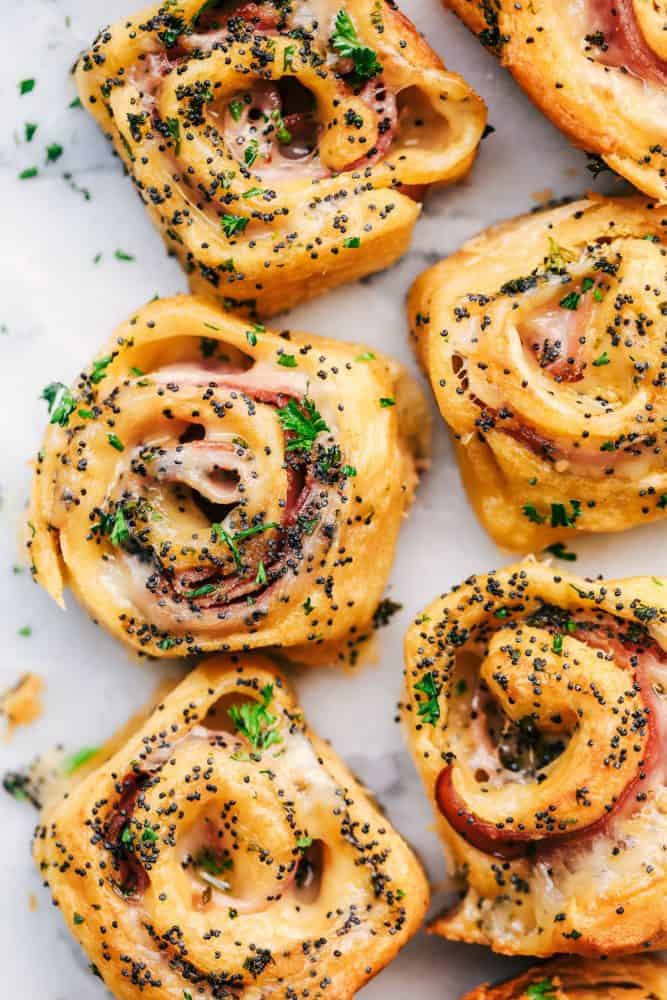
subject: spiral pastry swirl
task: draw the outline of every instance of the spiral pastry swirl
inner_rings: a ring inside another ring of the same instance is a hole
[[[662,0],[581,0],[574,2],[513,3],[508,0],[443,0],[500,59],[537,106],[575,143],[590,154],[593,174],[608,166],[652,198],[667,201],[667,139],[664,122],[667,111],[667,4]]]
[[[660,1000],[667,995],[667,969],[663,959],[636,956],[606,961],[596,960],[563,959],[539,966],[514,980],[494,987],[481,987],[468,995],[464,1000],[517,1000],[528,997],[539,997],[545,1000]]]
[[[667,863],[667,797],[665,762],[667,721],[667,579],[654,578],[591,583],[528,560],[508,569],[473,578],[438,600],[415,620],[406,638],[407,688],[405,710],[409,743],[438,818],[439,830],[461,889],[461,903],[434,923],[431,930],[448,938],[490,945],[495,951],[544,957],[560,952],[593,956],[662,948],[667,944]]]
[[[665,346],[667,299],[665,211],[638,198],[608,200],[592,198],[515,220],[485,232],[419,278],[410,296],[410,319],[418,353],[429,375],[442,414],[453,430],[464,482],[484,526],[499,544],[525,552],[579,531],[619,531],[664,517],[667,512],[667,404]]]
[[[289,0],[285,3],[204,2],[200,0],[182,0],[155,5],[103,32],[78,62],[77,79],[82,101],[114,143],[167,246],[187,270],[193,290],[267,317],[335,286],[386,267],[404,254],[420,210],[420,200],[429,185],[458,179],[471,168],[487,117],[483,103],[460,77],[448,71],[394,4],[379,0]]]
[[[359,641],[367,636],[389,572],[400,525],[416,484],[417,466],[425,457],[428,435],[425,403],[416,385],[400,366],[358,346],[284,331],[280,336],[257,324],[246,324],[197,299],[182,297],[150,303],[124,325],[72,389],[53,383],[45,391],[52,420],[36,465],[27,539],[35,577],[61,605],[67,582],[98,621],[127,643],[154,656],[181,656],[204,651],[285,645],[303,662],[330,662],[332,658],[355,656]]]
[[[266,659],[231,657],[209,660],[189,675],[115,754],[44,811],[34,839],[34,858],[71,930],[114,996],[121,998],[257,998],[267,996],[349,998],[388,963],[416,931],[428,903],[428,885],[416,859],[332,750],[310,731],[289,688]]]

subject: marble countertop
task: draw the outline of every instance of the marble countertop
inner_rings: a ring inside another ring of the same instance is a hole
[[[90,621],[72,599],[65,615],[32,582],[19,549],[19,526],[29,490],[29,460],[37,450],[46,419],[40,391],[51,380],[70,381],[117,324],[148,299],[186,289],[178,264],[168,259],[119,163],[86,113],[69,106],[76,94],[68,72],[75,58],[102,25],[133,9],[133,0],[24,0],[5,6],[0,44],[4,69],[0,97],[4,126],[0,157],[3,223],[3,294],[0,309],[0,520],[0,594],[5,652],[0,663],[0,688],[8,687],[27,669],[47,679],[44,716],[0,746],[0,769],[17,768],[60,741],[72,750],[104,740],[153,691],[160,676],[178,666],[142,664]],[[437,0],[403,0],[402,6],[453,70],[461,71],[487,101],[496,131],[483,142],[478,163],[465,182],[429,198],[410,253],[390,272],[332,294],[291,314],[289,324],[328,336],[362,340],[414,365],[407,342],[403,300],[412,279],[425,267],[492,222],[530,209],[547,198],[578,194],[593,185],[584,155],[571,149],[564,138],[534,110],[509,77]],[[510,561],[483,533],[465,499],[447,433],[439,418],[435,423],[434,459],[404,530],[388,593],[404,607],[379,634],[377,662],[350,674],[331,670],[299,671],[294,678],[311,722],[337,749],[377,795],[392,821],[420,853],[435,886],[446,886],[446,872],[428,808],[394,717],[401,687],[403,634],[412,616],[434,596],[470,574]],[[91,1000],[107,995],[53,908],[30,859],[29,844],[35,817],[24,804],[2,799],[0,924],[3,928],[3,989],[6,997]],[[402,1000],[410,992],[422,1000],[452,1000],[486,978],[512,972],[516,964],[478,948],[446,943],[422,934],[362,994],[365,1000]],[[577,540],[578,571],[618,575],[664,571],[667,543],[664,528],[657,525],[620,535]],[[35,78],[33,92],[19,97],[19,80]],[[46,164],[48,146],[64,148],[56,162]],[[19,172],[37,166],[38,176],[19,181]],[[25,123],[38,125],[30,144],[25,141]],[[133,259],[116,259],[118,249]]]

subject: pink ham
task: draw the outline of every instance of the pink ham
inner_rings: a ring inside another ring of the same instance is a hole
[[[590,295],[582,296],[578,309],[567,309],[560,306],[546,308],[526,318],[519,328],[519,333],[526,348],[534,354],[540,366],[560,382],[575,382],[583,378],[585,365],[584,358],[585,334],[590,320],[592,308]]]
[[[179,363],[159,369],[150,376],[160,384],[199,387],[215,387],[238,391],[260,402],[275,405],[284,405],[288,398],[304,398],[307,388],[306,376],[298,372],[278,372],[275,367],[267,363],[259,362],[248,370],[217,364]]]
[[[589,0],[589,12],[594,30],[603,32],[605,42],[605,49],[600,51],[599,60],[607,65],[624,68],[641,80],[663,86],[667,86],[667,63],[652,50],[643,35],[635,13],[633,0]]]

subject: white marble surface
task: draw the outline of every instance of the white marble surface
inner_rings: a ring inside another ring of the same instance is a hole
[[[29,669],[47,678],[44,716],[0,748],[0,769],[17,767],[60,740],[72,749],[102,741],[148,696],[165,667],[141,664],[88,620],[72,599],[65,615],[15,565],[22,562],[17,532],[28,493],[30,456],[36,451],[46,417],[40,389],[51,380],[69,382],[121,319],[156,294],[166,295],[186,287],[177,265],[167,258],[119,164],[85,112],[67,108],[75,95],[68,71],[75,57],[100,26],[133,9],[132,0],[5,0],[0,41],[2,136],[0,163],[3,292],[0,307],[0,490],[0,598],[5,652],[0,663],[0,689]],[[364,340],[411,363],[402,302],[411,281],[421,269],[494,220],[529,209],[548,191],[555,196],[580,193],[592,184],[584,159],[530,105],[511,80],[436,0],[404,0],[402,5],[452,68],[462,71],[488,102],[496,133],[485,140],[477,166],[466,182],[431,199],[417,228],[412,253],[389,273],[324,298],[290,316],[290,323],[325,335]],[[405,607],[379,635],[379,662],[349,676],[326,670],[299,674],[295,680],[311,720],[379,796],[395,824],[419,851],[436,886],[446,877],[431,818],[394,717],[401,686],[403,632],[412,615],[438,593],[469,574],[509,561],[480,530],[463,496],[447,432],[437,420],[434,461],[403,534],[389,593]],[[1,800],[0,844],[3,995],[24,1000],[93,1000],[106,994],[52,908],[30,860],[29,843],[34,817],[28,808],[7,798]],[[424,1000],[453,1000],[483,979],[512,971],[513,965],[478,948],[452,945],[422,935],[362,993],[366,1000],[402,1000],[410,993]],[[655,526],[622,535],[577,541],[580,570],[615,574],[664,571],[667,545],[664,527]],[[65,150],[59,162],[45,166],[45,147],[57,141]],[[19,97],[17,81],[35,77],[33,93]],[[38,165],[38,178],[18,181],[19,171]],[[39,125],[31,144],[23,139],[26,121]],[[114,259],[117,248],[135,257],[130,263]],[[64,172],[91,197],[71,189]],[[18,634],[26,624],[33,630],[29,638]]]

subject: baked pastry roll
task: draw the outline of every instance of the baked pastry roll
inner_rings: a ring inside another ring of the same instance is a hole
[[[428,886],[418,861],[334,752],[309,729],[290,689],[264,658],[230,657],[209,660],[188,676],[113,755],[44,810],[34,840],[34,858],[72,932],[87,953],[94,969],[117,998],[280,997],[350,997],[387,964],[418,929],[428,903]]]
[[[411,290],[410,320],[418,354],[430,377],[441,413],[452,429],[465,486],[481,521],[497,543],[524,552],[582,531],[618,531],[665,517],[667,510],[667,396],[664,353],[667,306],[665,212],[640,198],[606,199],[592,198],[504,223],[467,242],[460,251],[424,273]]]
[[[265,316],[275,314],[335,286],[386,267],[404,254],[420,210],[420,200],[429,184],[456,181],[470,169],[486,122],[485,105],[459,76],[447,71],[407,18],[385,0],[301,0],[291,3],[210,2],[184,0],[154,5],[102,32],[78,62],[76,74],[82,102],[112,139],[170,252],[178,257],[189,276],[192,290]]]
[[[302,334],[278,333],[231,317],[202,299],[179,297],[150,303],[123,325],[71,389],[54,383],[45,389],[51,420],[36,465],[27,539],[36,580],[62,605],[64,584],[68,584],[94,617],[120,639],[156,657],[265,646],[289,646],[302,662],[329,662],[337,656],[355,657],[358,643],[367,636],[391,566],[400,524],[411,499],[428,444],[426,403],[414,382],[398,364],[359,346]]]
[[[514,980],[494,987],[485,986],[471,992],[464,1000],[519,1000],[524,997],[533,1000],[663,1000],[667,995],[667,968],[663,959],[640,956],[635,956],[607,961],[597,960],[563,959],[536,967]]]
[[[537,3],[512,3],[505,0],[444,0],[499,58],[538,107],[578,146],[594,156],[590,167],[595,173],[606,164],[650,197],[663,201],[667,198],[667,148],[664,125],[667,108],[667,41],[665,33],[666,6],[663,0],[582,0],[566,3],[553,0]]]
[[[559,952],[588,955],[615,955],[667,946],[667,875],[664,858],[667,847],[667,789],[665,785],[665,739],[667,735],[667,577],[589,582],[531,560],[485,576],[474,576],[426,609],[414,622],[406,637],[407,690],[404,715],[410,747],[433,805],[451,869],[461,888],[459,904],[432,923],[432,931],[447,938],[488,945],[498,952],[546,957]]]

